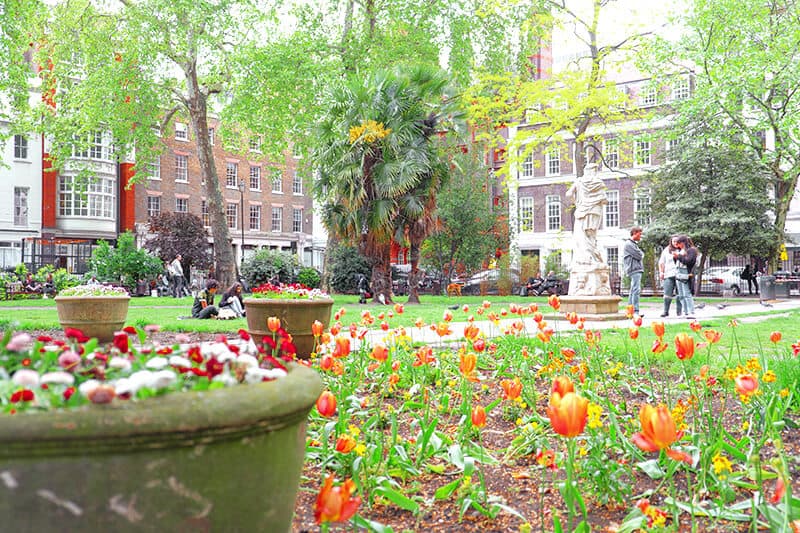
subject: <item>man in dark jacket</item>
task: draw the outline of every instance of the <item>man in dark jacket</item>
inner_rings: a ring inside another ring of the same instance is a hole
[[[214,295],[216,294],[218,287],[218,282],[210,278],[206,283],[206,288],[198,294],[195,298],[192,310],[192,317],[202,319],[215,318],[218,314],[218,308],[213,305],[214,301]]]
[[[642,235],[643,229],[640,227],[633,227],[630,231],[630,239],[625,240],[623,251],[623,266],[624,274],[630,278],[630,288],[628,300],[628,304],[633,306],[635,315],[642,316],[639,309],[639,305],[641,292],[641,280],[643,273],[643,261],[644,253],[638,245]]]

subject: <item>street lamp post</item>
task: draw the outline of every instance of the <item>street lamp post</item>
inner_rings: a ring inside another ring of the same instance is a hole
[[[238,189],[240,193],[240,208],[241,218],[240,222],[241,232],[240,259],[240,265],[244,266],[243,265],[244,257],[244,226],[245,222],[244,201],[244,193],[246,184],[244,180],[240,180],[238,185]]]

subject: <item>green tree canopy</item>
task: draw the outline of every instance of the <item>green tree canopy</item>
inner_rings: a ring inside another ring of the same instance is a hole
[[[654,245],[664,245],[672,234],[681,233],[690,236],[703,254],[703,265],[707,258],[721,258],[728,254],[764,255],[774,243],[776,234],[767,214],[770,204],[766,191],[770,171],[742,148],[737,149],[724,144],[699,143],[681,147],[676,155],[676,161],[667,164],[649,178],[652,194],[651,206],[653,223],[646,228],[645,239]]]

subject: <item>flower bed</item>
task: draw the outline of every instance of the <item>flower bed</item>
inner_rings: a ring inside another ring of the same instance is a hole
[[[399,530],[529,531],[534,530],[667,530],[746,531],[752,528],[792,531],[800,527],[800,501],[795,495],[800,474],[800,397],[800,341],[771,332],[756,353],[735,341],[740,325],[735,321],[711,327],[697,323],[665,324],[656,320],[648,331],[654,342],[642,343],[642,318],[632,318],[629,329],[594,331],[574,312],[550,324],[535,304],[494,311],[488,302],[478,309],[463,308],[462,321],[477,313],[492,317],[489,322],[467,324],[463,337],[453,335],[450,321],[459,318],[447,310],[440,323],[409,328],[383,328],[386,336],[378,343],[370,326],[377,320],[367,311],[348,325],[340,310],[323,347],[312,359],[323,375],[327,389],[319,399],[308,432],[305,474],[308,479],[295,511],[294,530],[312,530],[315,523],[347,521],[374,531],[382,531],[380,524]],[[438,347],[412,342],[423,330],[433,329],[445,343]],[[513,317],[499,338],[488,338],[487,329],[499,327],[499,316]],[[610,350],[606,337],[624,337],[623,349]],[[720,339],[732,339],[729,349],[719,350]],[[551,314],[560,301],[551,297]]]

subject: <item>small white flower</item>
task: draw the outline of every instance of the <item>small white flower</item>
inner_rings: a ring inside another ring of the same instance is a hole
[[[149,360],[145,363],[146,368],[155,370],[162,369],[168,365],[168,361],[166,358],[158,356],[159,357],[154,357]]]
[[[237,356],[234,352],[227,351],[215,357],[221,363],[227,363],[227,362],[236,360]]]
[[[134,393],[143,387],[147,387],[149,382],[151,381],[153,372],[146,370],[142,370],[134,373],[128,378],[130,382],[130,387],[133,393]]]
[[[201,349],[203,354],[207,359],[209,355],[218,358],[224,354],[229,353],[229,349],[225,343],[215,342],[202,345]]]
[[[35,370],[27,369],[20,369],[15,372],[12,377],[12,382],[17,385],[21,386],[32,387],[38,386],[40,382],[39,374]]]
[[[214,376],[215,377],[211,380],[215,382],[220,382],[227,386],[232,386],[238,383],[237,378],[226,372],[221,374]]]
[[[74,384],[75,380],[74,376],[68,372],[60,371],[55,371],[53,372],[49,372],[42,375],[40,381],[42,384],[46,384],[63,385],[70,386]]]
[[[243,365],[247,367],[257,367],[259,363],[257,359],[253,356],[248,354],[241,354],[236,360],[237,364]]]
[[[152,374],[150,382],[148,386],[156,390],[163,389],[168,387],[173,384],[177,380],[177,376],[173,371],[169,370],[162,370]]]
[[[180,368],[192,368],[192,362],[188,358],[178,355],[174,355],[169,358],[169,365]]]
[[[256,367],[252,367],[247,369],[245,377],[245,381],[248,383],[257,383],[262,381],[265,379],[276,379],[287,375],[285,371],[280,369],[265,369]]]
[[[131,363],[129,359],[122,357],[115,356],[110,359],[108,363],[108,367],[123,370],[131,370]]]
[[[32,338],[29,334],[25,333],[21,333],[14,335],[6,346],[6,349],[10,351],[20,352],[24,352],[29,348],[32,343]]]
[[[132,381],[128,378],[122,378],[118,380],[114,385],[117,396],[125,395],[126,394],[135,395],[136,390],[134,390]]]
[[[86,397],[96,388],[101,385],[101,382],[95,379],[91,379],[79,385],[78,389],[81,394]]]

